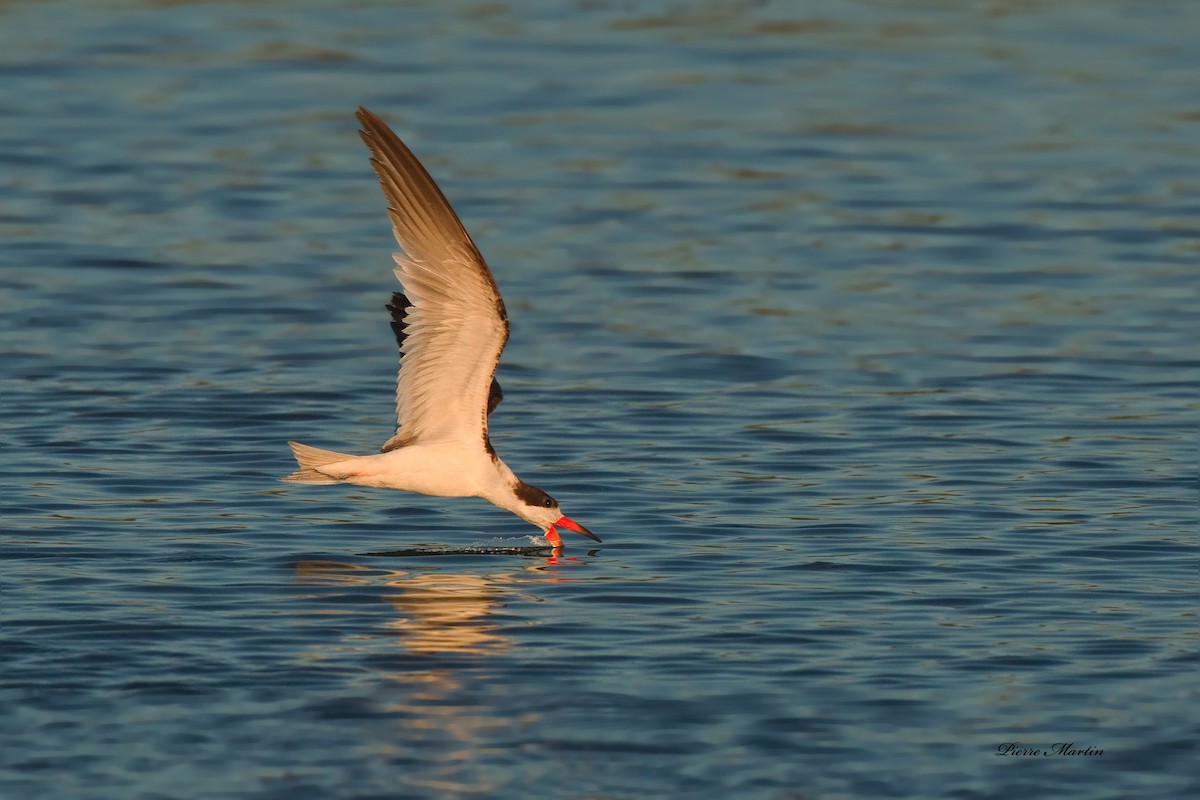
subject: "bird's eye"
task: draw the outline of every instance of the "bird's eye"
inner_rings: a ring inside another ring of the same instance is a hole
[[[543,506],[546,508],[552,508],[555,502],[550,498],[547,497],[543,502]]]

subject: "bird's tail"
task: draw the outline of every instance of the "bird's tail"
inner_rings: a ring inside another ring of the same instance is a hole
[[[318,471],[318,467],[355,458],[355,456],[320,449],[292,441],[288,443],[300,467],[299,470],[281,479],[286,482],[315,485],[326,485],[340,483],[338,479],[329,476]]]

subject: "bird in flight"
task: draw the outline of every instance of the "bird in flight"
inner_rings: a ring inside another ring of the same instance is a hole
[[[493,275],[444,195],[413,153],[379,117],[361,106],[356,115],[362,126],[360,135],[372,154],[371,162],[382,184],[395,237],[403,251],[393,256],[404,293],[395,292],[387,307],[401,356],[396,393],[397,429],[377,454],[354,456],[289,442],[300,469],[281,480],[299,484],[353,484],[450,497],[479,496],[537,526],[551,545],[561,547],[560,527],[599,542],[600,538],[564,515],[551,495],[519,479],[497,455],[488,437],[488,417],[504,397],[494,372],[510,332],[506,310]]]

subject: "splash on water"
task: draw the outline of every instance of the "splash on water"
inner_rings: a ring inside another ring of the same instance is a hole
[[[427,546],[384,551],[369,552],[362,555],[372,557],[420,557],[466,555],[491,555],[528,557],[545,556],[554,550],[544,537],[535,535],[516,537],[497,537],[487,541],[459,547]],[[518,541],[524,544],[510,544]]]

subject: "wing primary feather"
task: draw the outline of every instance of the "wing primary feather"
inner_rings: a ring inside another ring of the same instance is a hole
[[[385,305],[390,314],[390,325],[395,337],[398,348],[402,348],[406,337],[407,313],[411,305],[407,297],[401,292],[393,292],[391,302]]]
[[[495,377],[496,364],[510,334],[507,314],[494,277],[440,188],[409,149],[381,119],[361,106],[356,114],[363,127],[359,134],[371,152],[371,163],[383,189],[395,238],[404,252],[395,256],[395,272],[405,291],[394,293],[386,307],[401,356],[396,395],[397,434],[385,444],[384,451],[429,438],[482,436],[484,449],[491,452],[487,434],[487,416],[499,405],[504,395]]]
[[[497,380],[493,376],[489,392],[487,413],[489,416],[502,401],[504,396],[500,385]]]

